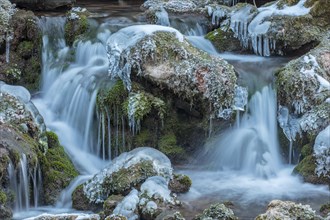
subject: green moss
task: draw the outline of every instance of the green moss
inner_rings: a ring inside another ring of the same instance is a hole
[[[123,168],[118,171],[113,173],[112,175],[105,178],[102,188],[104,189],[104,193],[108,195],[114,194],[118,194],[127,193],[132,187],[136,187],[137,185],[142,183],[144,181],[149,177],[156,175],[157,175],[156,171],[154,170],[152,161],[147,160],[149,161],[143,161],[132,166],[127,168]]]
[[[180,178],[178,178],[178,181],[182,184],[190,187],[192,185],[192,181],[189,176],[185,175],[180,175]]]
[[[74,41],[78,39],[89,30],[89,25],[87,17],[88,16],[84,14],[80,14],[79,17],[79,19],[69,20],[66,22],[65,27],[65,38],[68,44],[70,45],[74,43]]]
[[[307,144],[305,145],[304,145],[301,151],[301,154],[303,158],[304,158],[312,154],[313,153],[313,149],[311,145],[312,144]]]
[[[68,186],[72,179],[76,177],[78,173],[69,158],[65,152],[63,147],[61,146],[59,142],[56,134],[52,132],[47,132],[47,136],[49,148],[44,158],[40,155],[42,158],[42,168],[44,176],[43,179],[44,188],[45,200],[47,204],[51,204],[51,203],[55,202],[58,195],[64,188]]]
[[[21,42],[18,46],[18,47],[17,51],[20,56],[24,58],[28,58],[32,56],[34,47],[33,42],[29,41],[25,41]]]
[[[152,140],[152,136],[149,130],[143,130],[140,132],[135,136],[133,142],[134,140],[134,145],[137,147],[147,146],[151,146],[149,144]]]
[[[4,193],[1,189],[0,191],[0,205],[2,205],[6,203],[7,201],[7,197],[5,193],[5,191]]]
[[[315,184],[328,184],[330,187],[330,180],[328,177],[324,177],[324,176],[319,177],[315,174],[316,164],[316,160],[314,156],[312,155],[310,155],[306,157],[294,168],[293,173],[296,174],[297,174],[303,177],[304,181],[309,182]]]
[[[241,50],[242,48],[238,39],[234,37],[234,33],[229,28],[225,31],[224,31],[220,28],[208,33],[205,37],[206,39],[210,40],[217,49],[221,51],[234,51]]]
[[[108,107],[108,109],[111,109],[112,107],[121,106],[128,96],[128,93],[122,81],[120,80],[118,80],[113,86],[108,89],[106,89],[100,90],[97,96],[97,104],[99,108],[103,109],[104,107]]]
[[[185,149],[177,145],[177,141],[176,137],[174,133],[169,133],[164,135],[159,139],[159,144],[158,146],[159,150],[169,157],[172,160],[176,160],[185,158],[186,154]]]

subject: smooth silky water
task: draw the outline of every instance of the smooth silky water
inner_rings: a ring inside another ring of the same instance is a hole
[[[192,188],[187,194],[179,195],[184,204],[182,208],[186,219],[190,219],[212,203],[230,201],[234,203],[234,212],[242,219],[249,219],[265,211],[267,203],[273,199],[286,199],[311,204],[314,209],[319,209],[320,204],[325,203],[330,196],[327,188],[304,183],[298,178],[291,175],[293,167],[284,163],[279,151],[276,115],[276,99],[275,92],[272,86],[274,71],[288,61],[283,58],[265,58],[253,55],[219,54],[209,41],[205,40],[203,36],[206,32],[206,28],[197,23],[190,20],[184,21],[168,20],[165,13],[160,13],[159,21],[165,25],[169,24],[182,32],[193,45],[213,55],[222,57],[235,66],[239,76],[239,84],[249,88],[249,102],[246,113],[237,112],[237,120],[229,129],[210,139],[205,147],[196,157],[197,162],[176,170],[191,176],[193,183]],[[102,122],[104,118],[116,115],[116,110],[109,109],[106,115],[99,114],[96,108],[96,95],[99,89],[110,87],[114,82],[109,79],[108,74],[109,62],[106,52],[106,43],[111,34],[124,27],[141,23],[137,15],[141,2],[130,5],[117,0],[112,6],[102,1],[97,3],[86,1],[78,1],[78,5],[88,8],[96,20],[90,20],[94,28],[94,35],[91,40],[77,43],[74,56],[64,41],[64,19],[60,17],[41,18],[40,22],[43,33],[43,67],[42,71],[43,81],[41,91],[34,97],[33,102],[43,116],[48,128],[56,132],[66,151],[81,174],[62,193],[56,205],[52,207],[31,207],[27,210],[15,211],[14,218],[19,219],[44,213],[67,213],[78,212],[71,208],[71,194],[76,186],[90,178],[108,163],[110,158],[117,155],[110,155],[116,150],[110,149],[111,143],[115,138],[104,140],[106,136],[102,131],[106,125]],[[68,64],[67,60],[74,60]],[[118,130],[117,135],[122,134]]]

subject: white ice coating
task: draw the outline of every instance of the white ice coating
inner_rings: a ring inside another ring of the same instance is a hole
[[[100,219],[99,215],[95,214],[79,213],[69,213],[53,214],[49,214],[45,213],[34,217],[25,218],[25,220],[39,220],[56,219],[66,219],[83,220],[98,220]]]
[[[170,32],[175,34],[178,40],[181,42],[184,40],[184,36],[177,30],[173,28],[157,25],[134,25],[122,29],[115,33],[110,36],[107,42],[107,50],[109,62],[109,67],[108,72],[111,78],[120,77],[118,78],[122,79],[126,87],[130,92],[131,88],[131,82],[130,78],[131,68],[130,64],[127,63],[123,66],[121,66],[120,61],[121,54],[126,50],[130,49],[133,46],[140,40],[146,36],[151,35],[155,32],[160,31]]]
[[[135,189],[133,189],[116,207],[113,212],[113,215],[120,215],[124,216],[129,220],[135,220],[139,218],[139,217],[135,212],[139,203],[139,192]]]
[[[30,92],[25,88],[21,86],[14,86],[6,84],[2,81],[0,81],[0,92],[2,93],[6,93],[11,95],[22,101],[25,104],[29,102],[31,98]]]
[[[314,145],[314,154],[316,158],[317,164],[316,170],[315,171],[318,176],[324,175],[330,178],[330,125],[329,125],[317,135]]]
[[[87,197],[91,200],[97,203],[103,202],[105,198],[100,193],[102,190],[102,184],[106,176],[111,176],[115,172],[123,168],[128,168],[134,165],[143,161],[152,161],[154,170],[158,173],[157,174],[162,176],[169,180],[172,174],[172,170],[171,163],[167,156],[155,149],[147,147],[140,147],[142,148],[137,148],[129,152],[123,153],[112,161],[107,167],[97,174],[89,181],[84,184],[84,192]]]
[[[272,50],[274,50],[276,46],[275,40],[269,37],[267,33],[272,23],[268,20],[273,16],[277,15],[286,16],[302,16],[308,14],[310,10],[310,8],[303,7],[306,0],[300,0],[296,5],[290,6],[284,5],[282,9],[279,9],[278,2],[265,7],[261,7],[256,10],[250,4],[244,7],[237,11],[234,11],[230,19],[231,20],[230,25],[231,29],[235,32],[235,37],[239,39],[243,47],[247,48],[252,47],[255,53],[262,56],[270,56]]]
[[[174,200],[172,196],[171,197],[171,192],[168,188],[168,182],[164,177],[160,176],[152,176],[154,177],[149,177],[141,186],[141,194],[146,194],[149,198],[162,201],[162,202],[167,203],[174,204]]]
[[[157,18],[156,24],[159,25],[166,26],[170,26],[170,23],[169,16],[166,10],[162,7],[158,10],[157,10],[155,14]]]
[[[239,86],[236,86],[235,88],[234,97],[234,101],[233,110],[235,110],[244,111],[244,107],[245,107],[248,101],[248,92],[247,88]]]
[[[304,63],[312,65],[311,68],[312,69],[307,69],[304,67],[301,68],[300,72],[305,75],[311,76],[316,78],[320,85],[318,92],[327,91],[325,90],[330,90],[330,82],[317,73],[317,70],[321,68],[320,67],[316,59],[313,55],[309,54],[309,55],[304,56]]]

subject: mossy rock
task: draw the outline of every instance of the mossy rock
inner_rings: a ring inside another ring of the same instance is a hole
[[[104,202],[103,207],[103,212],[105,216],[108,216],[112,214],[114,209],[115,209],[118,204],[122,201],[124,197],[121,195],[112,195]]]
[[[293,174],[297,174],[301,176],[305,182],[307,182],[315,184],[325,184],[330,185],[330,179],[326,177],[323,176],[319,177],[315,174],[316,164],[316,160],[314,156],[312,155],[310,155],[306,157],[294,168],[293,173]]]
[[[240,42],[237,38],[234,37],[234,33],[228,28],[228,30],[226,31],[224,31],[220,28],[208,33],[205,37],[205,38],[209,40],[210,40],[215,47],[220,51],[239,51],[243,50],[243,49]]]
[[[329,203],[323,204],[320,209],[320,211],[323,216],[327,216],[330,212],[330,201]]]
[[[186,175],[180,174],[174,174],[173,177],[174,178],[170,180],[169,184],[169,188],[172,192],[179,193],[183,193],[188,192],[192,184],[192,182],[190,178]]]
[[[97,103],[98,107],[102,109],[106,107],[109,109],[112,109],[110,108],[118,106],[121,108],[122,103],[126,100],[128,96],[128,92],[125,87],[122,81],[120,80],[118,80],[114,85],[109,87],[110,88],[103,89],[98,92],[97,99]]]
[[[157,175],[157,173],[154,168],[152,162],[152,161],[147,160],[149,161],[143,161],[127,168],[122,168],[116,172],[115,172],[111,175],[106,177],[103,182],[102,186],[103,190],[107,195],[116,194],[121,194],[125,195],[129,192],[132,187],[137,187],[142,183],[149,177]]]
[[[101,210],[102,208],[100,204],[99,205],[92,203],[91,204],[89,200],[85,195],[83,189],[83,183],[76,188],[72,194],[72,207],[75,209],[85,211],[92,211],[97,212]]]
[[[84,34],[86,34],[89,28],[88,15],[89,14],[78,14],[79,18],[77,19],[68,19],[68,20],[65,25],[65,39],[68,45],[71,45]]]
[[[48,144],[49,148],[46,154],[43,158],[42,163],[43,179],[44,199],[46,204],[54,204],[57,200],[58,197],[63,189],[66,188],[75,177],[78,176],[78,173],[67,154],[65,153],[64,149],[59,142],[56,134],[52,132],[47,132]]]
[[[313,154],[313,148],[311,144],[307,144],[302,147],[301,154],[302,158],[304,158],[308,156]]]

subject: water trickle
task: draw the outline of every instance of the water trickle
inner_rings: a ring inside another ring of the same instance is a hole
[[[6,63],[9,63],[10,61],[10,41],[12,40],[12,36],[10,35],[9,34],[6,38]]]
[[[155,13],[155,14],[157,18],[156,24],[158,25],[167,26],[171,26],[170,23],[169,16],[166,10],[162,7]]]
[[[42,184],[41,172],[40,167],[38,161],[34,168],[29,168],[28,160],[25,154],[22,154],[17,168],[15,169],[14,164],[10,161],[8,166],[8,170],[10,186],[11,190],[15,193],[15,201],[14,208],[15,212],[21,212],[28,211],[32,207],[30,202],[32,202],[34,207],[38,206],[40,195]],[[30,193],[30,188],[32,190]],[[32,184],[32,189],[31,187]]]

